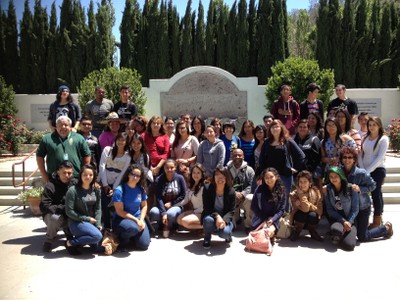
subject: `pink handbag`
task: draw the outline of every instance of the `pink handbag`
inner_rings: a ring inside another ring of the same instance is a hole
[[[273,247],[272,246],[270,239],[268,235],[267,228],[268,228],[265,222],[262,222],[256,229],[251,231],[248,236],[246,240],[246,249],[250,251],[265,253],[269,256],[272,254]]]

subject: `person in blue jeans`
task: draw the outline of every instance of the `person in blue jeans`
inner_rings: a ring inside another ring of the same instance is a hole
[[[68,252],[72,255],[77,255],[81,254],[78,248],[80,246],[89,245],[97,251],[104,251],[104,247],[101,246],[102,235],[101,216],[101,200],[100,189],[96,188],[95,185],[97,173],[95,167],[91,165],[84,165],[80,171],[77,185],[71,187],[66,194],[66,214],[68,217],[69,228],[74,238],[65,242],[65,246]]]
[[[204,237],[203,246],[205,249],[209,249],[211,245],[211,235],[216,234],[228,243],[232,242],[232,232],[234,227],[233,220],[235,209],[235,191],[232,186],[232,179],[229,170],[221,165],[214,170],[211,183],[206,185],[203,190],[203,210],[201,219],[204,230]]]
[[[141,166],[137,164],[130,165],[121,181],[121,185],[117,187],[113,195],[112,201],[115,208],[115,212],[113,218],[113,230],[118,236],[120,241],[119,250],[124,251],[126,246],[133,242],[134,246],[141,250],[147,250],[150,243],[150,235],[149,230],[146,224],[145,219],[147,212],[147,195],[145,190],[146,188],[146,175]]]
[[[360,242],[367,242],[375,238],[381,238],[379,237],[390,238],[393,234],[392,222],[387,222],[383,225],[369,229],[368,227],[371,210],[371,204],[372,202],[369,193],[375,190],[376,186],[376,183],[369,173],[367,173],[364,169],[357,167],[357,161],[358,155],[357,150],[351,147],[346,147],[341,149],[340,154],[340,160],[343,166],[343,170],[347,178],[349,183],[351,183],[354,191],[359,193],[360,197],[360,203],[359,212],[356,219],[357,233],[357,237]]]

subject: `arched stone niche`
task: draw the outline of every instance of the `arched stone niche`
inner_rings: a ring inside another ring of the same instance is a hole
[[[204,118],[216,117],[225,118],[238,118],[247,116],[247,91],[240,91],[236,85],[224,74],[208,71],[200,67],[196,70],[189,73],[176,80],[176,81],[167,92],[161,92],[160,96],[161,112],[163,116],[170,116],[177,119],[182,113],[188,113],[193,116],[200,115]]]

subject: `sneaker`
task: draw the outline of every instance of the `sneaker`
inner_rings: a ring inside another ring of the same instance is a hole
[[[385,237],[387,238],[391,238],[393,235],[393,230],[392,223],[390,222],[386,222],[384,225],[386,229],[386,233]]]
[[[65,243],[65,247],[69,254],[74,256],[79,255],[82,253],[77,249],[77,247],[72,246],[68,246],[67,241]]]
[[[204,239],[203,244],[203,248],[206,249],[210,249],[211,244],[210,246],[210,240]]]
[[[230,238],[225,239],[225,242],[229,244],[230,243],[232,242],[232,237],[228,237]]]
[[[332,243],[336,245],[339,244],[341,237],[337,235],[333,235],[332,238]]]
[[[164,227],[163,232],[163,236],[164,238],[168,238],[170,234],[170,231],[168,227]]]
[[[42,251],[44,252],[48,252],[46,253],[52,252],[52,244],[48,242],[44,242],[43,246],[42,247]]]

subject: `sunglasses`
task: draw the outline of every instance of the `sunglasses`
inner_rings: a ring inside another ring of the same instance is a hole
[[[139,175],[134,173],[130,173],[131,176],[135,178],[139,178],[142,176]]]
[[[353,157],[351,156],[343,156],[342,159],[353,159]]]

